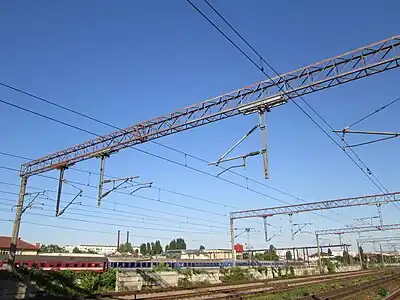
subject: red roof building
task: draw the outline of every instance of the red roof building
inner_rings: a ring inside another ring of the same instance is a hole
[[[33,244],[27,243],[29,242],[24,241],[20,238],[17,243],[17,253],[15,254],[22,255],[36,255],[38,252],[40,248],[40,244],[39,243]],[[0,236],[0,253],[3,254],[8,254],[9,252],[11,241],[11,237],[4,236]]]

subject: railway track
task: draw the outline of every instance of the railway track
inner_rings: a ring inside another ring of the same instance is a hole
[[[314,276],[281,280],[276,280],[268,282],[258,282],[242,284],[215,286],[198,288],[174,290],[129,292],[115,293],[110,293],[106,295],[98,295],[94,299],[110,299],[129,300],[133,299],[154,300],[179,299],[204,300],[225,299],[242,299],[245,297],[262,294],[277,293],[296,289],[313,284],[331,283],[371,275],[375,275],[384,274],[388,270],[368,270],[355,272],[351,274],[344,274],[340,273],[336,274]]]
[[[300,298],[299,300],[323,300],[327,299],[332,300],[339,300],[354,299],[354,297],[372,288],[378,287],[382,284],[390,282],[396,280],[400,280],[400,275],[398,272],[397,274],[385,276],[371,281],[356,285],[352,286],[345,287],[335,290],[329,291]],[[388,298],[391,299],[397,299],[395,298]]]

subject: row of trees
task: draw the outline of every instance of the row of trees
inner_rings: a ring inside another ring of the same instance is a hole
[[[140,246],[140,250],[138,251],[134,251],[132,245],[129,243],[121,244],[119,248],[119,252],[122,253],[134,253],[138,254],[138,252],[143,255],[155,255],[160,254],[164,252],[164,248],[159,240],[154,241],[156,242],[152,242],[142,243]],[[174,239],[170,241],[170,243],[165,246],[165,251],[170,250],[175,250],[186,249],[186,244],[184,239],[180,238],[176,239]],[[204,245],[200,246],[200,250],[204,250]]]

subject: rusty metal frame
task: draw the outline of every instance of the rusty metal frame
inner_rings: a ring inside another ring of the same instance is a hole
[[[92,158],[104,151],[116,151],[162,137],[244,113],[245,108],[254,105],[258,108],[267,109],[282,104],[291,99],[358,79],[395,68],[400,66],[400,36],[395,36],[384,40],[346,53],[293,71],[282,75],[211,99],[204,102],[181,109],[174,112],[148,121],[142,122],[121,130],[105,135],[26,163],[21,166],[20,175],[26,177],[62,167],[66,167],[81,161]],[[284,100],[279,100],[275,103],[264,101],[278,96]]]
[[[391,224],[387,225],[378,225],[370,226],[354,227],[350,227],[331,229],[321,230],[315,231],[316,236],[325,235],[343,234],[354,233],[368,232],[377,231],[396,230],[400,230],[400,224]]]
[[[250,218],[259,217],[264,218],[285,214],[289,215],[296,213],[320,210],[332,209],[345,207],[369,205],[378,205],[396,202],[400,202],[400,192],[395,192],[391,193],[388,193],[348,198],[306,203],[302,204],[289,205],[285,206],[274,207],[259,209],[231,212],[230,217],[232,219]]]

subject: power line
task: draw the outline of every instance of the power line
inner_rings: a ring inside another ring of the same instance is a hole
[[[21,223],[32,225],[54,228],[64,229],[77,231],[90,232],[98,233],[109,234],[115,235],[115,232],[107,232],[91,230],[84,229],[80,228],[76,228],[63,226],[46,224],[33,222],[21,221]],[[135,237],[151,239],[170,240],[170,238],[163,237],[147,236],[142,236],[138,235],[130,234],[130,236]],[[0,221],[7,222],[13,222],[13,220],[5,219],[0,219]],[[228,243],[228,241],[211,241],[214,243]],[[203,240],[189,240],[185,239],[186,241],[197,242],[203,242]]]
[[[371,113],[363,117],[345,128],[348,129],[354,126],[358,124],[372,116],[380,112],[386,108],[394,104],[399,101],[400,101],[400,97],[397,98],[383,106],[377,109]]]
[[[117,130],[121,130],[121,128],[108,123],[84,113],[69,108],[63,105],[58,104],[54,102],[34,94],[12,86],[1,82],[0,83],[1,86],[8,88],[12,90],[41,101],[72,113],[90,120]],[[223,170],[241,177],[260,185],[296,199],[300,199],[297,197],[289,194],[281,190],[274,188],[254,179],[241,174],[229,169],[225,168],[221,166],[216,166]],[[160,143],[156,141],[149,141],[152,143],[170,150],[184,155],[209,164],[208,163],[210,162],[199,157],[192,154],[187,153],[172,147]],[[135,148],[131,147],[133,149],[140,152],[153,156],[160,158],[152,153]],[[34,113],[29,110],[28,112]],[[13,106],[17,108],[17,106]]]
[[[348,152],[343,148],[341,146],[336,140],[332,138],[330,134],[324,129],[313,119],[311,115],[306,112],[297,102],[287,95],[282,86],[280,88],[286,96],[288,96],[296,106],[330,139],[348,156],[351,160],[369,179],[378,189],[382,192],[388,191],[382,183],[370,170],[357,154],[350,147],[350,150],[353,154],[358,160],[362,166],[357,163],[354,158],[350,156]],[[185,0],[200,14],[222,35],[243,55],[259,70],[271,81],[275,83],[272,77],[269,76],[264,70],[265,69],[261,67],[252,59],[230,38],[210,19],[196,6],[189,0]],[[280,78],[282,77],[271,65],[252,47],[225,18],[206,0],[204,0],[207,4],[217,14],[239,37],[261,60],[263,62]],[[288,82],[288,87],[320,118],[333,132],[333,128],[308,102],[291,87]],[[375,179],[381,186],[378,185],[370,175],[374,177]],[[395,206],[400,212],[400,208],[396,205]],[[336,135],[340,138],[339,134]]]
[[[264,196],[269,197],[279,202],[284,203],[290,205],[291,203],[273,197],[245,186],[226,179],[218,177],[217,176],[195,168],[188,166],[184,166],[186,167],[194,170],[203,174],[216,177],[230,183],[234,185],[248,190],[253,192],[254,193]],[[311,212],[314,214],[332,221],[340,223],[345,224],[344,222],[326,216],[315,212]],[[38,175],[38,176],[55,180],[58,180],[58,178],[45,175],[41,174]],[[131,195],[127,193],[124,193],[116,191],[115,193],[125,194],[125,195],[143,198],[142,196],[135,195]],[[73,183],[84,186],[88,186],[94,188],[98,188],[96,187],[85,184],[76,182],[71,182]],[[158,199],[151,198],[147,197],[143,197],[145,199],[149,198],[153,201],[158,201]],[[5,167],[5,168],[14,171],[18,171],[19,173],[19,170],[10,168],[9,167]],[[173,163],[177,164],[181,164],[181,163],[171,160],[169,160]],[[3,167],[1,166],[0,166],[1,169]]]
[[[79,209],[69,208],[67,212],[65,213],[70,213],[70,214],[86,216],[97,217],[103,218],[102,216],[92,215],[77,213],[71,213],[70,210],[74,211],[94,213],[101,214],[106,214],[107,215],[107,219],[122,220],[126,221],[132,221],[132,217],[128,220],[127,219],[123,219],[120,217],[125,217],[129,218],[129,216],[118,214],[118,218],[111,218],[110,215],[116,215],[105,212],[99,211],[87,210],[80,208]],[[181,224],[180,225],[180,226],[174,228],[182,228],[182,225],[200,226],[208,228],[227,229],[227,227],[217,226],[213,225],[199,224],[195,224],[188,222],[183,222],[179,221],[175,223]],[[139,223],[146,223],[144,221],[147,216],[143,216],[140,222],[140,219],[136,219],[138,224]],[[43,200],[47,200],[53,202],[56,200],[48,198],[38,197],[38,199]],[[0,198],[1,200],[11,202],[15,202],[15,200],[9,199]],[[166,221],[163,219],[154,217],[153,220]],[[161,224],[149,223],[146,224],[155,225],[165,225],[165,223]],[[80,204],[76,204],[77,206],[81,206],[94,207],[92,206],[84,205]],[[44,204],[41,206],[53,207],[50,205],[45,205]],[[55,210],[43,210],[46,211],[52,212]],[[0,193],[6,193],[8,192],[0,191]],[[69,202],[63,201],[63,203],[67,203]],[[116,212],[118,211],[113,211]]]
[[[85,217],[86,218],[99,218],[104,219],[104,217],[96,215],[84,213],[72,212],[67,212],[72,215],[81,216]],[[127,222],[132,222],[132,219],[127,220],[120,217],[116,218],[110,217],[108,214],[107,219],[109,220],[113,220]],[[163,224],[152,223],[144,222],[140,222],[139,220],[135,220],[135,224],[140,223],[158,226]],[[177,227],[178,226],[173,226],[169,225],[166,227],[170,228],[181,229],[186,229],[181,226]],[[53,210],[51,209],[45,209],[41,207],[40,208],[41,211],[49,212],[53,212]],[[213,233],[225,233],[228,231],[224,232],[219,232],[207,230],[204,232]],[[5,205],[13,207],[15,206],[5,203],[0,202],[0,205]],[[47,207],[53,207],[50,205],[43,205],[45,204],[41,205]],[[4,199],[3,201],[12,201],[10,200]],[[227,230],[229,228],[223,228]],[[55,217],[51,215],[50,215],[48,216]],[[143,229],[148,229],[146,228],[140,228]],[[189,229],[194,229],[192,228],[186,228]],[[165,227],[164,225],[163,230]],[[211,226],[209,229],[212,228]],[[200,231],[203,232],[205,231]]]
[[[200,231],[193,231],[175,230],[171,230],[163,228],[144,227],[134,226],[129,225],[112,223],[104,222],[91,221],[74,218],[72,218],[61,216],[56,217],[51,215],[28,212],[25,212],[25,214],[33,215],[37,216],[54,218],[66,220],[79,222],[93,224],[102,225],[113,226],[129,228],[136,229],[141,229],[157,231],[168,232],[190,233],[197,234],[210,234],[209,230],[208,232]],[[6,212],[10,212],[7,210],[1,210],[0,208],[0,211]],[[212,232],[210,233],[214,233],[216,232]]]
[[[158,210],[151,209],[149,208],[145,208],[129,204],[114,201],[106,200],[104,201],[110,203],[121,206],[128,207],[149,211],[151,211],[163,214],[176,216],[179,217],[188,218],[205,221],[208,222],[212,222],[217,223],[213,220],[210,220],[206,219],[190,217],[185,216],[174,213],[166,212]],[[0,168],[16,172],[19,172],[19,170],[14,168],[12,168],[5,166],[0,165]],[[77,182],[71,182],[71,183],[87,187],[96,188],[98,188],[97,187]],[[40,174],[38,176],[45,178],[54,180],[58,180],[58,178]],[[98,200],[96,199],[98,198],[90,197],[83,195],[82,197],[90,199]],[[123,194],[129,196],[135,196],[125,193],[119,192],[117,193]],[[57,191],[45,189],[40,189],[42,190],[46,190],[50,192],[55,192]],[[70,195],[76,195],[69,193],[64,192],[61,194]],[[150,198],[148,198],[153,200],[154,201],[159,201],[156,199]],[[137,195],[134,197],[138,197]],[[223,224],[225,223],[221,223],[219,224]],[[144,198],[145,199],[149,197]]]

